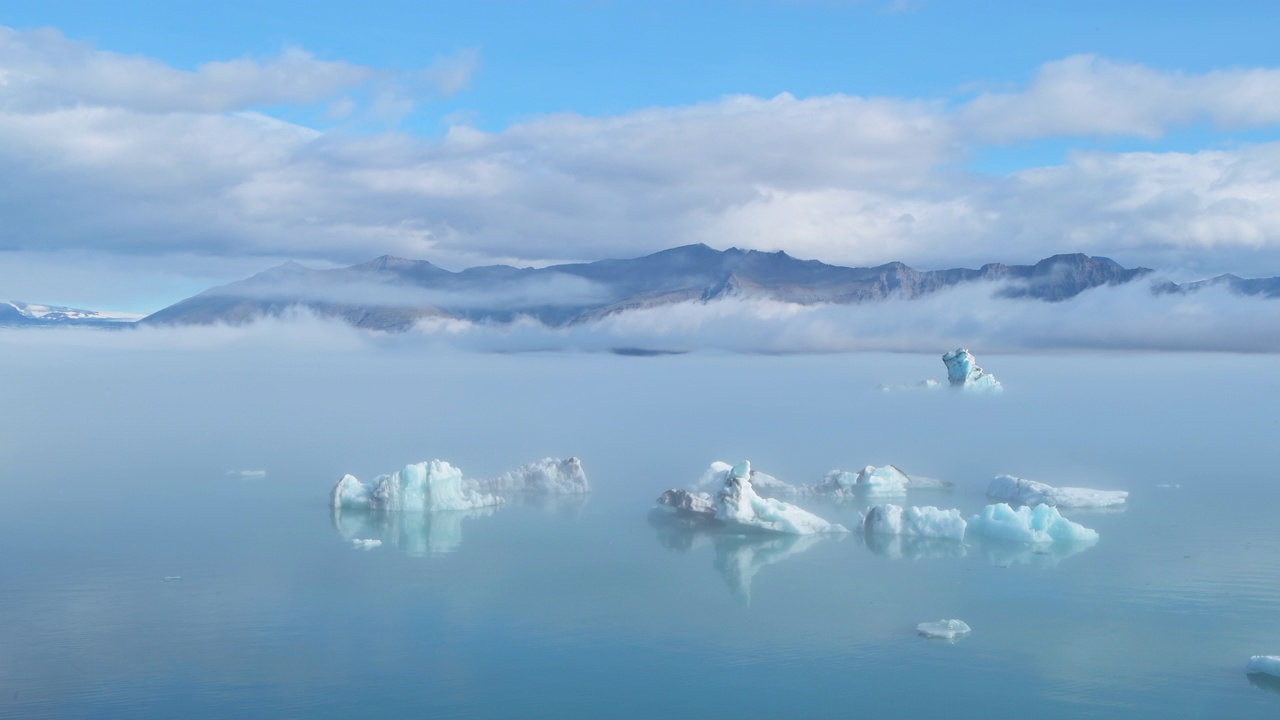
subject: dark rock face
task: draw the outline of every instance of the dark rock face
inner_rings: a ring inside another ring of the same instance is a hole
[[[979,269],[919,271],[899,262],[868,268],[853,268],[794,258],[782,252],[769,253],[736,249],[718,251],[704,245],[690,245],[639,258],[530,268],[486,266],[453,273],[426,262],[386,256],[345,268],[315,271],[291,262],[235,283],[212,289],[157,312],[142,322],[170,324],[244,323],[258,316],[277,316],[300,306],[320,315],[338,317],[360,327],[393,331],[408,329],[425,318],[458,318],[476,322],[507,323],[526,315],[552,327],[592,321],[622,311],[690,301],[710,301],[730,297],[757,297],[800,304],[877,302],[893,297],[912,299],[967,282],[1006,281],[1002,296],[1055,302],[1065,300],[1093,287],[1126,283],[1151,271],[1144,268],[1125,269],[1110,259],[1077,255],[1057,255],[1030,266],[988,264]]]

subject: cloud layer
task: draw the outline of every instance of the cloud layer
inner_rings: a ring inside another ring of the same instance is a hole
[[[1044,64],[1025,87],[985,92],[969,99],[733,96],[684,107],[659,107],[600,118],[568,113],[536,117],[494,133],[456,125],[442,137],[319,130],[274,119],[261,109],[276,106],[323,107],[335,116],[384,112],[466,89],[481,59],[473,50],[399,76],[290,48],[276,57],[209,62],[187,72],[150,58],[113,54],[49,31],[0,30],[0,215],[6,218],[0,251],[105,253],[146,256],[254,256],[348,263],[387,253],[427,259],[452,267],[501,262],[532,264],[640,255],[687,242],[775,250],[847,265],[901,260],[921,268],[1031,261],[1059,252],[1085,252],[1189,273],[1280,274],[1280,143],[1264,143],[1186,152],[1078,152],[1056,165],[991,176],[964,170],[964,162],[989,146],[1050,138],[1115,137],[1147,139],[1204,122],[1228,130],[1271,128],[1280,122],[1280,68],[1237,69],[1191,75],[1080,55]]]

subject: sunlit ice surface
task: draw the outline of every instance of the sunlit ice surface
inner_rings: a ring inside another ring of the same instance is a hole
[[[5,556],[0,593],[0,716],[13,718],[422,717],[813,717],[839,713],[976,718],[1036,712],[1037,717],[1276,717],[1280,696],[1244,672],[1250,656],[1280,654],[1280,533],[1276,532],[1280,367],[1270,355],[1115,353],[999,355],[972,348],[1006,388],[999,397],[949,391],[883,393],[876,386],[946,378],[941,355],[843,354],[780,357],[709,353],[651,357],[571,353],[481,354],[352,347],[324,349],[77,347],[24,340],[0,351],[0,464],[5,490],[0,537]],[[792,484],[818,483],[829,470],[890,464],[955,486],[894,501],[980,513],[991,478],[1008,473],[1054,485],[1130,491],[1122,510],[1061,510],[1100,535],[1091,546],[1043,548],[991,541],[865,536],[859,514],[877,499],[791,501],[855,532],[834,537],[747,535],[665,523],[649,513],[663,489],[690,486],[716,459],[744,460]],[[588,497],[527,497],[484,512],[389,515],[332,512],[328,491],[345,472],[367,477],[437,457],[473,477],[490,477],[546,456],[581,458],[594,490]],[[941,618],[961,618],[973,631],[954,643],[920,638],[915,627]],[[365,551],[353,539],[381,540]]]

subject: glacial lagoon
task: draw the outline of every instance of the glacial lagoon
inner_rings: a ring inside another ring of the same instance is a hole
[[[0,533],[4,567],[0,588],[0,718],[428,717],[815,717],[824,715],[980,718],[1030,713],[1043,718],[1274,718],[1280,711],[1279,683],[1244,672],[1251,655],[1280,654],[1280,366],[1273,356],[1121,353],[979,355],[1006,388],[999,397],[935,390],[881,392],[876,386],[946,378],[939,355],[864,354],[811,356],[425,353],[392,348],[313,350],[68,348],[24,340],[0,352],[0,470],[6,490]],[[974,539],[963,542],[861,533],[858,516],[879,498],[789,500],[854,532],[842,536],[746,535],[663,523],[649,512],[662,490],[694,484],[712,460],[743,461],[790,483],[818,483],[829,470],[888,464],[954,484],[887,501],[980,512],[990,479],[1005,473],[1063,486],[1130,491],[1121,508],[1061,510],[1101,536],[1093,545],[1049,549]],[[580,457],[594,491],[588,496],[528,496],[492,509],[428,514],[332,513],[328,492],[345,472],[366,478],[437,457],[475,477],[491,477],[546,456]],[[952,641],[920,637],[917,625],[946,618],[962,619],[973,631]],[[352,538],[382,542],[364,550]]]

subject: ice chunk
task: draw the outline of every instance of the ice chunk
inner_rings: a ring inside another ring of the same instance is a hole
[[[183,576],[177,575],[172,576],[165,576],[163,579],[164,582],[171,582],[181,580]]]
[[[832,524],[798,507],[779,500],[761,497],[752,489],[750,463],[745,461],[731,469],[723,487],[715,497],[717,519],[730,525],[746,528],[799,535],[830,532],[849,532],[843,525]]]
[[[930,538],[942,538],[963,541],[967,524],[958,509],[943,510],[930,506],[905,508],[894,504],[883,504],[871,507],[866,514],[863,525],[866,532],[875,534],[906,535]]]
[[[1048,505],[1024,506],[1015,509],[1004,502],[986,506],[980,515],[973,516],[968,522],[968,530],[973,533],[1000,540],[1035,544],[1046,543],[1075,543],[1096,541],[1099,535],[1093,530],[1063,518],[1056,508]]]
[[[911,384],[878,384],[877,389],[884,393],[919,390],[935,390],[940,389],[944,386],[938,381],[930,379]]]
[[[579,458],[572,457],[565,460],[554,458],[547,458],[525,465],[496,477],[484,480],[470,480],[466,481],[468,487],[479,492],[501,494],[513,492],[524,492],[548,494],[586,494],[592,491]]]
[[[1280,678],[1280,656],[1270,655],[1261,655],[1257,656],[1252,656],[1247,666],[1247,673],[1261,673]]]
[[[918,634],[926,637],[953,640],[971,632],[971,628],[963,621],[956,619],[945,619],[935,622],[924,622],[917,625]]]
[[[234,470],[226,472],[226,476],[243,480],[253,480],[264,479],[267,474],[265,470]]]
[[[1030,505],[1048,505],[1057,507],[1080,508],[1110,507],[1125,504],[1128,495],[1128,491],[1112,491],[1065,487],[1055,487],[1036,481],[1008,475],[1002,475],[993,479],[988,488],[987,496],[1013,504]]]
[[[787,483],[771,475],[755,470],[750,470],[748,462],[748,474],[753,487],[760,494],[764,496],[783,495],[802,493],[805,488]],[[715,461],[690,488],[694,490],[705,491],[716,491],[724,486],[735,467],[726,462]]]
[[[670,489],[662,494],[657,500],[658,506],[664,510],[684,516],[711,520],[715,520],[716,511],[715,502],[708,493],[694,493],[679,489]]]
[[[433,512],[449,510],[466,510],[496,506],[503,502],[501,497],[464,489],[461,471],[444,461],[434,460],[408,465],[394,474],[379,476],[372,485],[365,485],[352,475],[344,475],[335,486],[330,496],[333,508],[380,510],[379,511]]]
[[[354,548],[365,550],[371,550],[371,549],[382,546],[382,541],[378,539],[365,539],[355,538],[351,541]]]
[[[982,368],[978,366],[974,357],[967,349],[959,348],[943,355],[942,359],[948,370],[948,378],[951,386],[970,391],[977,391],[998,392],[1002,390],[1002,386],[994,376],[984,372]]]
[[[877,495],[895,495],[904,494],[911,485],[911,479],[897,468],[891,465],[876,467],[868,465],[856,473],[843,470],[831,470],[816,488],[817,493],[830,494],[838,497],[859,493]]]

